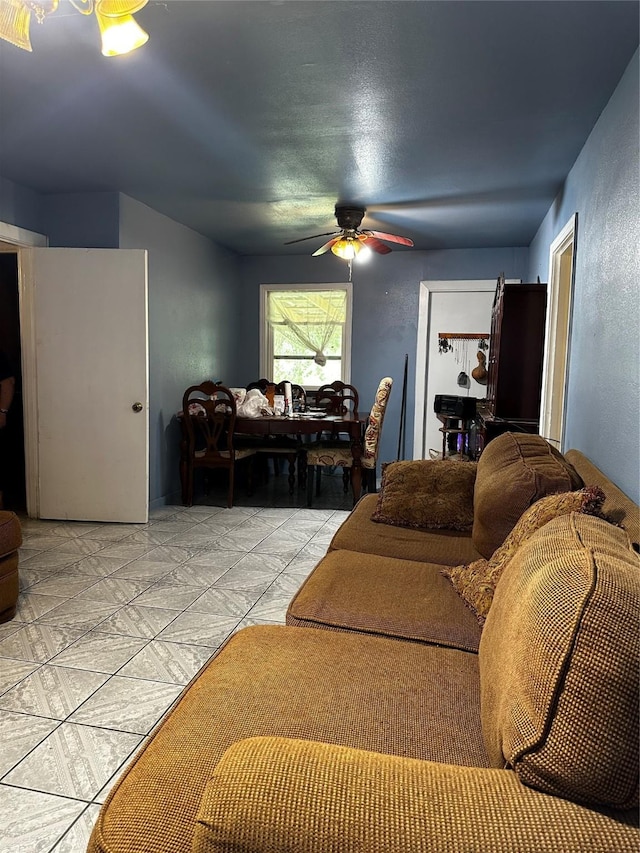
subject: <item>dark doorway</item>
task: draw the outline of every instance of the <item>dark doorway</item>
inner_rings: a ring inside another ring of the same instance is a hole
[[[22,379],[17,252],[0,252],[0,347],[4,352],[13,367],[16,382],[14,399],[7,417],[7,424],[0,436],[0,487],[2,491],[4,508],[19,512],[26,512],[25,465]]]

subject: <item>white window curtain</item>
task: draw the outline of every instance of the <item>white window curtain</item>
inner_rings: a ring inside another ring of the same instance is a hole
[[[324,351],[336,326],[343,326],[346,321],[347,291],[332,290],[330,291],[271,291],[268,295],[268,321],[273,327],[277,326],[283,336],[297,347],[301,345],[313,354],[314,360],[319,366],[325,366],[327,358]]]

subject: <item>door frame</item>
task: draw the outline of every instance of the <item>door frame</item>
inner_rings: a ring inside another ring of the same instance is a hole
[[[47,236],[0,221],[0,241],[13,246],[16,250],[18,265],[18,284],[23,390],[23,411],[25,454],[25,482],[27,515],[31,518],[39,518],[39,482],[37,440],[37,389],[36,344],[32,292],[26,285],[30,275],[29,265],[21,248],[48,248],[49,241]]]
[[[559,444],[558,450],[562,450],[564,444],[565,422],[565,408],[569,367],[569,345],[571,336],[572,314],[575,273],[577,222],[578,214],[574,213],[550,245],[546,324],[541,391],[540,420],[540,433],[554,444]],[[569,249],[571,253],[571,266],[568,277],[562,267],[562,259]],[[559,439],[551,438],[553,423],[559,417]],[[558,392],[561,384],[561,393]]]

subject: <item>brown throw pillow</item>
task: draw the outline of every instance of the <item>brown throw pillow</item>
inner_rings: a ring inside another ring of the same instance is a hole
[[[389,463],[383,467],[382,481],[376,509],[371,517],[372,521],[402,527],[421,529],[431,529],[444,528],[456,530],[470,530],[473,524],[473,494],[477,467],[477,463],[446,460],[415,460]]]
[[[456,591],[475,613],[481,625],[483,625],[492,603],[495,589],[504,569],[521,545],[537,530],[555,518],[573,512],[600,516],[605,494],[598,486],[591,486],[577,491],[550,495],[537,501],[525,511],[503,544],[497,549],[489,560],[480,559],[467,565],[443,568],[440,572],[450,579]]]

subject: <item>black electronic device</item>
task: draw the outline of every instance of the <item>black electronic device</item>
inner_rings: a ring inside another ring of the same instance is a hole
[[[476,398],[450,395],[435,395],[434,410],[436,414],[457,418],[464,420],[472,420],[476,415]]]

